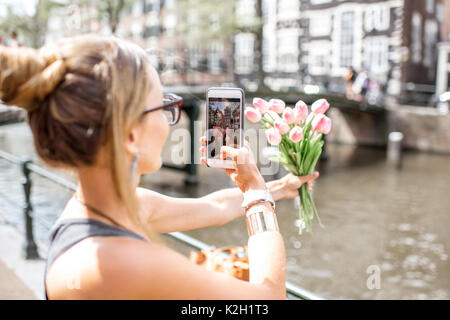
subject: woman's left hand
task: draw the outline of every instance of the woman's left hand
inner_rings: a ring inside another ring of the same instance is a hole
[[[298,190],[304,183],[308,183],[308,189],[311,193],[313,186],[314,180],[318,178],[320,174],[318,171],[306,176],[296,176],[290,173],[280,179],[268,182],[267,185],[268,188],[275,200],[284,199],[290,199],[294,198],[299,195]]]

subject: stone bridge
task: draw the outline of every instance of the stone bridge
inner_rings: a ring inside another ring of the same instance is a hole
[[[343,96],[332,94],[307,94],[300,92],[277,92],[266,90],[267,91],[246,92],[246,99],[249,104],[254,97],[260,97],[265,99],[278,98],[283,100],[289,105],[295,104],[298,100],[302,100],[309,105],[318,99],[325,98],[330,102],[331,106],[327,114],[333,121],[333,128],[331,132],[326,138],[327,142],[331,142],[363,146],[386,147],[388,133],[394,131],[401,131],[404,135],[403,146],[407,149],[437,153],[450,154],[450,113],[440,113],[436,108],[399,105],[388,101],[385,106],[371,105],[365,102],[359,102],[347,99]],[[179,94],[185,98],[187,110],[191,104],[204,102],[206,93],[207,87],[175,87],[166,88],[167,92],[171,91]]]
[[[300,92],[274,92],[266,89],[266,91],[246,92],[246,97],[247,103],[250,103],[254,97],[260,97],[269,100],[272,98],[278,98],[283,100],[289,105],[294,105],[299,99],[310,105],[316,100],[323,98],[327,99],[330,103],[331,107],[327,114],[333,121],[333,127],[332,131],[327,137],[327,141],[340,143],[373,146],[382,146],[386,144],[387,130],[387,113],[384,107],[370,105],[366,103],[362,103],[347,99],[338,95],[324,94],[311,94],[307,95]],[[185,100],[184,105],[188,114],[190,113],[191,105],[201,101],[203,106],[206,94],[207,87],[197,87],[193,88],[181,87],[174,87],[172,88],[166,88],[167,92],[174,92],[182,96]]]

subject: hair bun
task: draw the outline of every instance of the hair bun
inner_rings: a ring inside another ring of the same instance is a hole
[[[30,111],[39,107],[44,99],[51,93],[64,77],[66,70],[66,65],[64,60],[55,52],[49,52],[43,49],[37,50],[30,48],[12,48],[0,47],[0,97],[5,104],[18,106]]]

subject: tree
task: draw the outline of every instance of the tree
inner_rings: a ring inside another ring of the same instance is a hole
[[[260,60],[256,60],[257,64],[262,62],[261,47],[262,49],[262,30],[261,7],[259,12],[257,6],[255,16],[240,16],[236,14],[236,0],[231,1],[217,0],[181,0],[177,2],[176,14],[178,18],[177,31],[183,44],[182,47],[189,48],[194,44],[203,51],[207,50],[209,45],[214,42],[219,42],[230,45],[230,53],[225,55],[228,59],[227,63],[228,67],[233,65],[233,57],[231,48],[236,34],[240,32],[250,32],[255,34],[258,40],[258,32],[260,32],[260,42],[256,41],[255,51],[259,52]],[[261,4],[261,0],[255,0],[256,6]],[[262,70],[262,66],[258,69]]]
[[[144,0],[77,0],[73,2],[81,7],[93,7],[97,9],[98,15],[98,19],[101,21],[105,19],[110,29],[112,34],[116,34],[122,15],[128,10],[136,3],[146,1]]]
[[[33,15],[22,14],[15,11],[11,5],[7,6],[7,12],[5,17],[0,24],[0,29],[4,32],[16,31],[22,35],[25,41],[25,44],[36,48],[42,46],[44,43],[48,20],[51,14],[53,8],[64,6],[60,2],[49,0],[38,0]]]

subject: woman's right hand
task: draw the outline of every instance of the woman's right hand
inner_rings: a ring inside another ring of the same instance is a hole
[[[222,146],[220,151],[222,160],[228,157],[232,159],[234,163],[235,169],[230,169],[224,168],[223,170],[228,174],[231,179],[243,193],[249,190],[267,190],[265,182],[257,166],[248,142],[245,139],[243,148],[233,148],[229,146]],[[204,136],[200,138],[202,146],[201,145],[200,151],[202,155],[201,160],[204,165],[206,165],[206,137]]]

